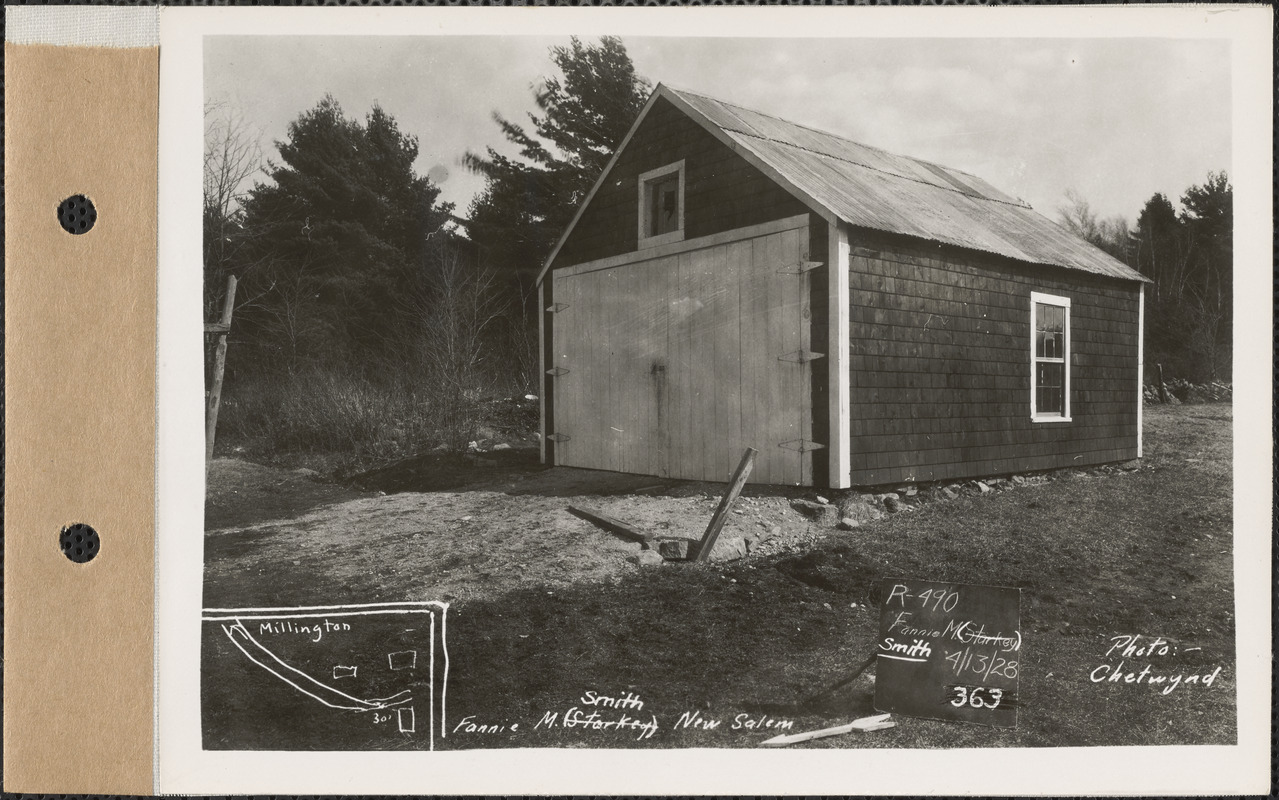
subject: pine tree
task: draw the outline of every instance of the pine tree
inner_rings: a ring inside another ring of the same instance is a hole
[[[604,36],[597,45],[584,44],[574,37],[569,45],[551,48],[551,58],[562,75],[547,79],[534,96],[541,114],[529,114],[533,133],[497,114],[493,115],[507,140],[519,148],[520,158],[510,158],[489,147],[485,155],[467,153],[466,166],[488,178],[485,189],[469,208],[471,237],[481,249],[486,261],[515,284],[527,301],[535,277],[552,248],[643,107],[651,86],[637,74],[620,38]]]
[[[412,284],[425,261],[430,237],[439,232],[453,207],[436,203],[440,189],[412,171],[419,147],[416,138],[401,132],[392,116],[376,105],[362,122],[346,117],[337,101],[328,95],[289,125],[287,139],[276,143],[280,158],[266,169],[270,182],[256,184],[245,199],[242,226],[254,245],[246,260],[244,296],[257,298],[244,312],[239,328],[292,361],[310,355],[356,354],[379,351],[397,337],[396,299]]]

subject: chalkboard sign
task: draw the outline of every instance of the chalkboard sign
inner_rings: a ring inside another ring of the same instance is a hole
[[[1016,727],[1021,641],[1019,629],[1020,589],[887,578],[882,582],[882,599],[876,665],[875,708],[881,711],[935,719],[964,721],[999,727]]]

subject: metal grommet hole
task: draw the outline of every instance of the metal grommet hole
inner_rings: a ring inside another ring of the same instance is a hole
[[[58,207],[58,219],[63,229],[69,233],[78,235],[86,233],[93,228],[97,218],[97,212],[92,202],[85,195],[75,195],[65,199]]]
[[[74,563],[86,563],[95,557],[100,549],[100,539],[98,533],[89,525],[82,523],[77,523],[63,527],[59,537],[59,545],[64,555]]]

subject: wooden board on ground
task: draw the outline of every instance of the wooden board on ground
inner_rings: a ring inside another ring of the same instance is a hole
[[[875,709],[882,711],[935,719],[963,721],[999,727],[1016,727],[1021,640],[1019,629],[1020,589],[888,578],[881,585],[882,597],[876,671]]]

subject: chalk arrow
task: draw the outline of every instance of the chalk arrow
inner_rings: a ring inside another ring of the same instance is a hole
[[[762,746],[778,747],[815,739],[845,734],[857,730],[865,732],[894,727],[896,723],[889,721],[889,714],[881,714],[859,719],[844,725],[813,731],[774,737],[761,743]]]

